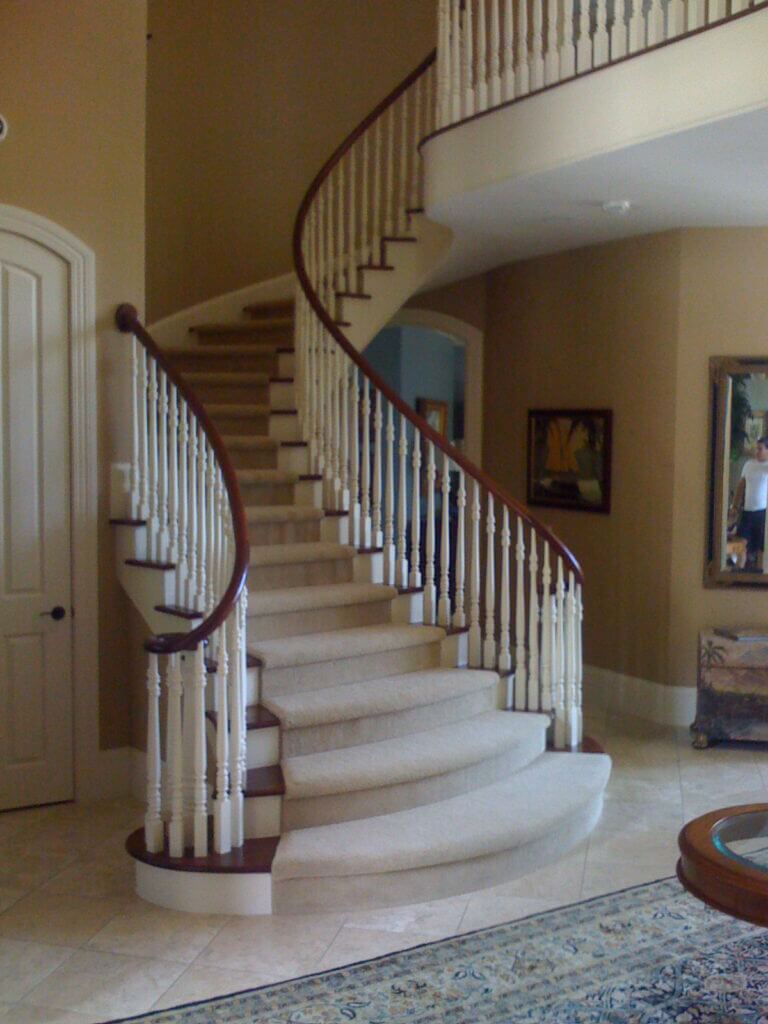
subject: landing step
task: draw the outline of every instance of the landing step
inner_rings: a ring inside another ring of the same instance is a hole
[[[446,635],[442,628],[428,626],[384,624],[379,626],[365,626],[263,641],[255,641],[249,648],[270,668],[313,664],[369,655],[386,651],[399,650],[438,642]]]
[[[191,849],[187,851],[183,857],[175,858],[169,855],[167,847],[160,853],[150,853],[145,849],[144,828],[132,832],[125,844],[126,851],[134,859],[150,866],[175,871],[214,873],[254,873],[265,874],[270,873],[280,838],[279,836],[255,839],[247,839],[242,846],[226,854],[218,854],[212,851],[206,857],[195,857]]]
[[[397,594],[395,588],[382,584],[344,582],[312,586],[294,587],[251,593],[249,597],[248,612],[249,617],[324,608],[342,607],[387,601],[393,599]]]

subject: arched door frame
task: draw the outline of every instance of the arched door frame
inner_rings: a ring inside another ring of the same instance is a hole
[[[70,355],[71,545],[72,600],[75,613],[72,623],[72,670],[74,725],[74,797],[81,799],[100,795],[104,790],[105,765],[99,747],[98,583],[97,568],[98,484],[95,295],[95,256],[91,249],[60,225],[27,210],[0,203],[0,231],[19,236],[43,246],[64,260],[68,267]]]
[[[407,307],[400,310],[391,321],[389,325],[422,327],[439,332],[463,343],[466,350],[465,421],[465,436],[464,449],[469,458],[478,466],[482,466],[483,400],[483,368],[484,334],[478,328],[458,318],[431,310]]]

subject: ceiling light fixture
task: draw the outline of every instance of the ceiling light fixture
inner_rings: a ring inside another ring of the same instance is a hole
[[[629,213],[633,206],[632,202],[627,199],[618,199],[616,200],[610,200],[603,202],[601,208],[605,213],[616,216],[625,216]]]

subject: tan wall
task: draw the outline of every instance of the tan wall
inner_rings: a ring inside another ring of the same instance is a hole
[[[301,197],[320,166],[347,134],[435,45],[435,0],[204,0],[149,0],[148,154],[147,175],[148,248],[147,253],[148,309],[151,320],[232,289],[291,270],[290,244],[293,222]]]
[[[697,633],[704,626],[765,624],[768,619],[768,590],[747,588],[707,589],[702,583],[707,504],[708,393],[708,361],[711,355],[752,355],[768,359],[768,229],[683,231],[682,235],[680,318],[677,371],[675,470],[674,481],[674,535],[671,569],[670,680],[679,685],[695,686]]]
[[[530,407],[608,407],[614,411],[614,438],[612,511],[609,516],[544,508],[534,510],[571,548],[582,563],[586,579],[585,658],[588,663],[659,682],[667,681],[669,594],[675,394],[675,344],[678,310],[679,235],[670,233],[599,246],[518,263],[489,273],[485,367],[484,468],[524,501],[527,411]]]
[[[99,402],[100,495],[99,540],[99,622],[101,742],[104,748],[124,745],[130,735],[130,698],[124,667],[128,646],[125,628],[127,602],[114,579],[114,560],[107,522],[108,467],[114,451],[121,451],[125,424],[119,415],[113,378],[119,373],[124,339],[111,330],[114,307],[126,299],[142,307],[144,292],[144,119],[146,3],[140,0],[5,0],[0,5],[0,38],[4,43],[0,68],[0,108],[10,124],[9,138],[0,146],[0,201],[30,210],[65,227],[93,249],[96,256],[96,284],[99,393],[92,399]]]
[[[462,280],[441,288],[423,292],[414,296],[406,303],[406,307],[432,311],[460,319],[482,331],[486,331],[488,276],[484,274]]]

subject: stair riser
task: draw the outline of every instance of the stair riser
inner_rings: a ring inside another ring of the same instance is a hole
[[[308,446],[282,445],[278,448],[278,455],[277,466],[282,470],[296,473],[300,475],[308,474],[310,470]]]
[[[296,400],[294,383],[291,381],[274,381],[269,383],[269,402],[273,409],[296,408]]]
[[[397,737],[464,720],[477,714],[496,709],[498,704],[494,686],[480,691],[406,711],[377,715],[347,721],[282,731],[282,754],[287,757],[339,749]]]
[[[220,371],[224,372],[247,371],[265,373],[271,376],[281,374],[281,355],[274,352],[252,352],[244,351],[237,353],[217,354],[215,349],[201,348],[189,348],[182,353],[174,354],[173,358],[174,366],[181,371]]]
[[[309,521],[289,522],[249,523],[249,540],[252,545],[262,546],[266,545],[311,542],[318,542],[321,538],[321,520],[311,520]]]
[[[289,505],[294,503],[294,485],[290,483],[256,482],[248,482],[240,481],[240,488],[245,506]]]
[[[258,344],[287,346],[292,344],[293,338],[293,328],[289,326],[274,328],[259,327],[255,322],[252,330],[244,331],[240,330],[236,331],[208,332],[197,334],[199,344],[206,346],[245,344]]]
[[[251,566],[249,573],[249,588],[266,590],[271,589],[316,585],[340,582],[350,582],[352,578],[352,559],[344,559],[263,566]]]
[[[268,449],[241,449],[230,447],[228,452],[235,468],[242,469],[274,469],[279,468],[278,463],[278,452],[276,448]]]
[[[496,782],[529,764],[543,752],[544,744],[537,738],[528,742],[520,743],[501,754],[454,771],[410,782],[365,790],[296,800],[283,799],[283,830],[309,827],[397,812],[450,798]]]
[[[268,404],[270,400],[270,389],[268,384],[238,383],[217,383],[209,382],[201,383],[194,383],[195,392],[204,403],[249,403]]]
[[[264,697],[273,694],[312,690],[351,682],[384,677],[438,666],[440,662],[440,644],[424,644],[417,646],[318,663],[261,670]]]
[[[299,611],[280,614],[249,617],[248,628],[249,639],[260,640],[273,639],[368,625],[378,625],[390,622],[390,602],[386,601],[333,608],[305,609]]]
[[[264,436],[268,434],[270,417],[266,415],[241,416],[234,414],[217,412],[212,418],[218,430],[224,434],[233,434],[251,436]]]

